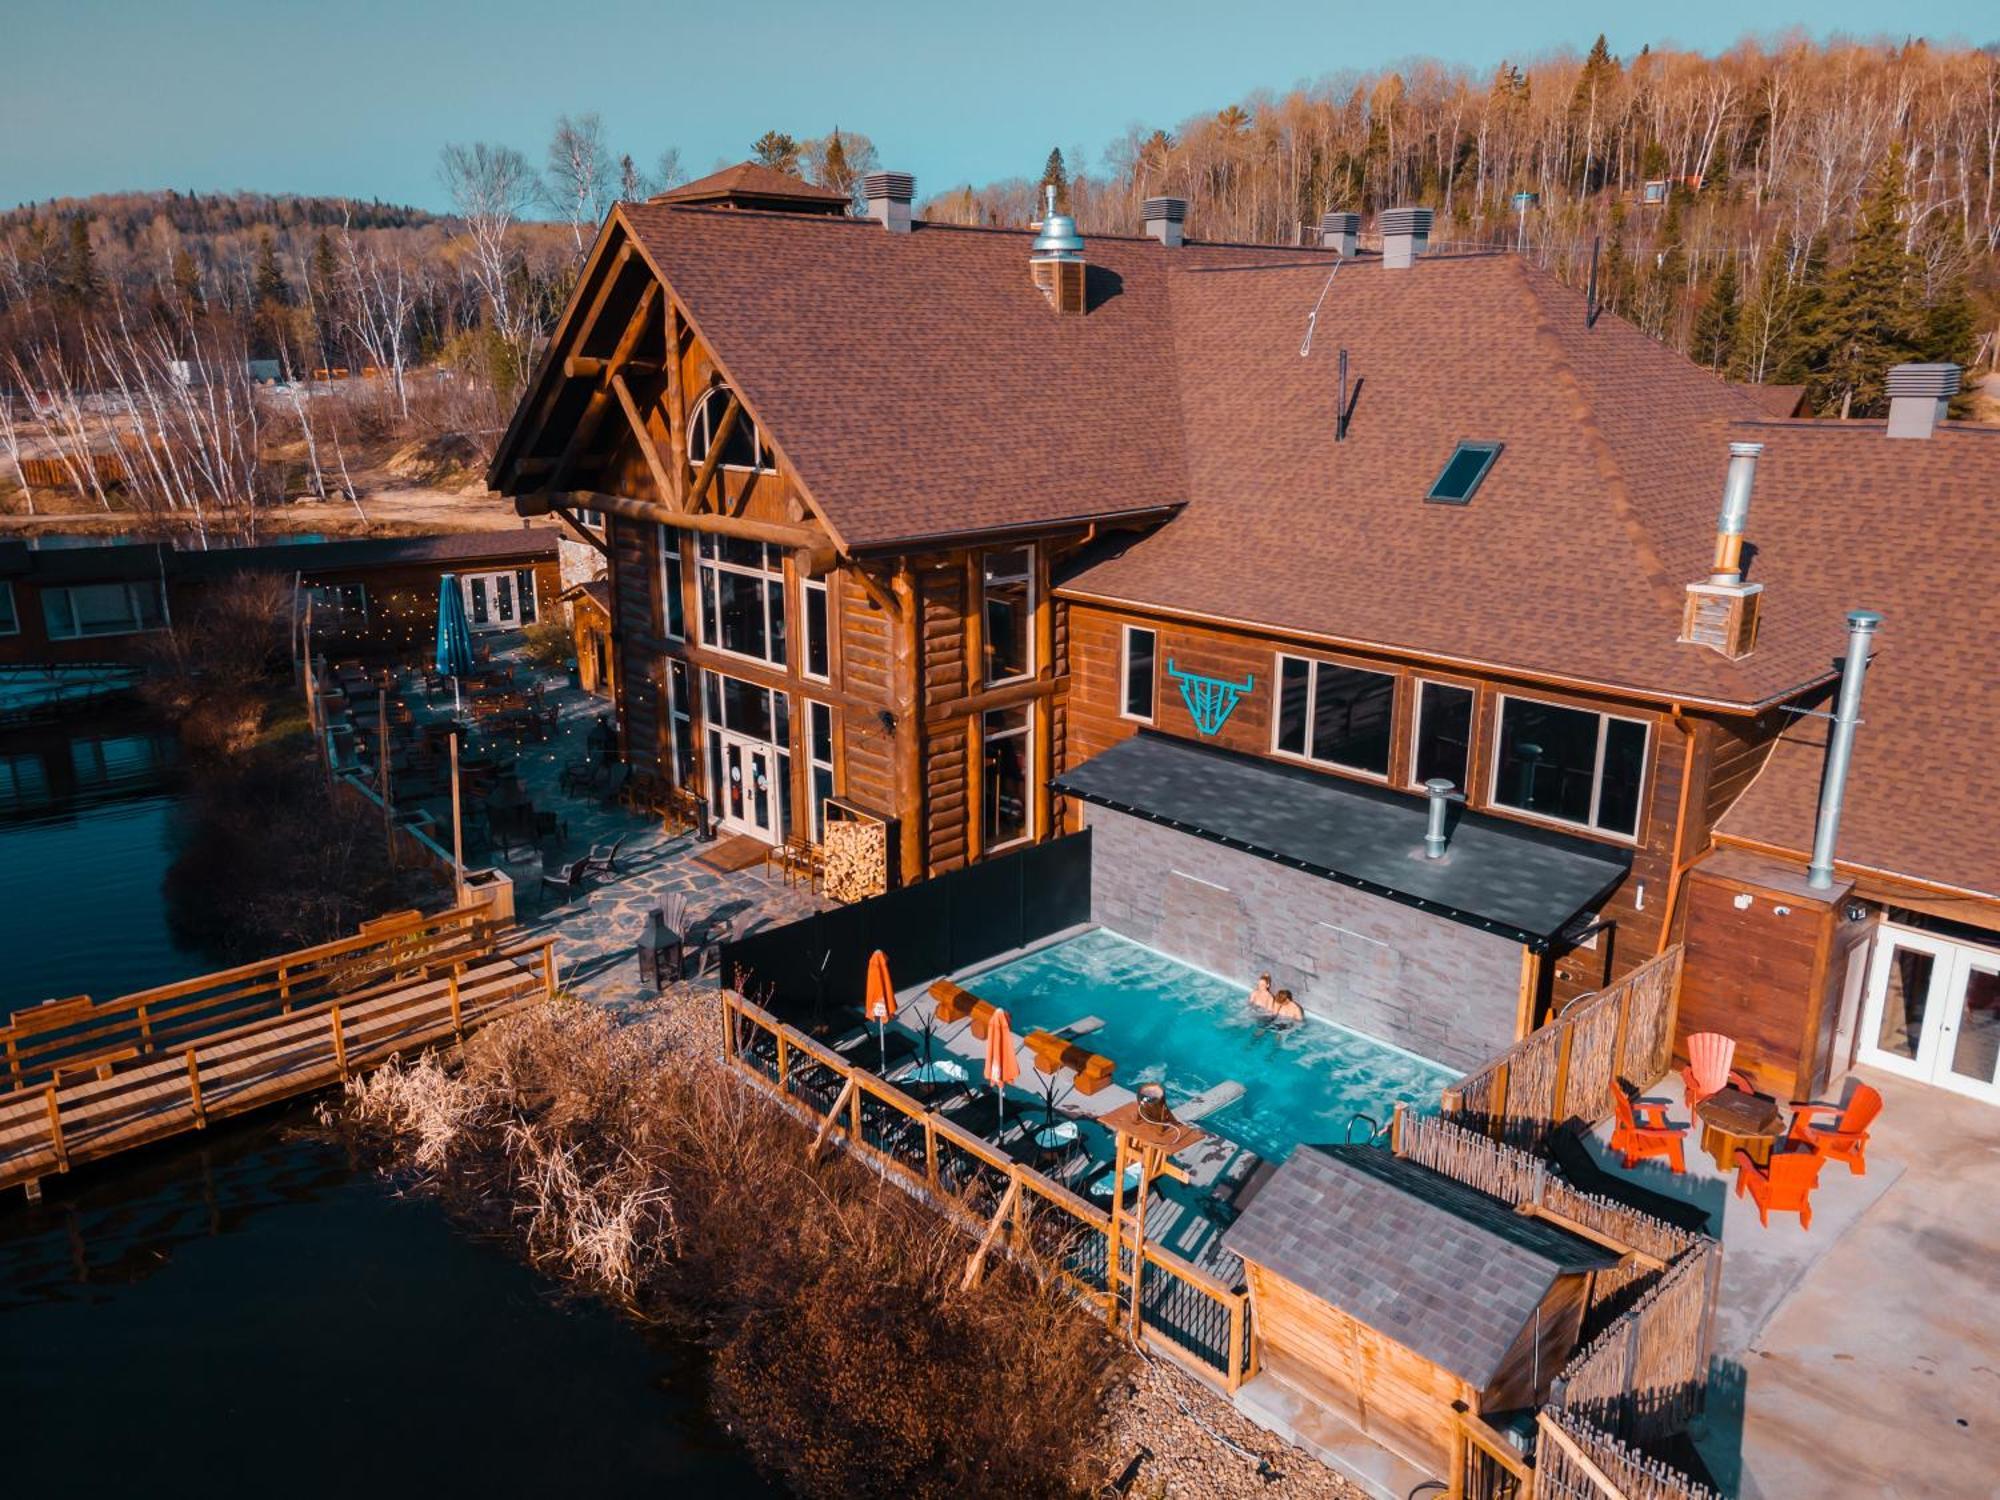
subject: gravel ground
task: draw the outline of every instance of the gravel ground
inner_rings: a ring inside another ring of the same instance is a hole
[[[1309,1455],[1246,1419],[1229,1401],[1162,1358],[1137,1358],[1107,1401],[1106,1468],[1092,1477],[1099,1495],[1123,1494],[1142,1500],[1226,1500],[1254,1496],[1264,1500],[1358,1500],[1362,1493]],[[649,1005],[688,1046],[716,1056],[722,1040],[714,989],[680,984]]]

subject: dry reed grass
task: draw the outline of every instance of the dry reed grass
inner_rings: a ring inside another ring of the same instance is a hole
[[[654,1320],[680,1322],[713,1350],[712,1404],[764,1470],[805,1495],[1079,1494],[1121,1357],[1096,1322],[1034,1265],[993,1259],[980,1289],[959,1289],[970,1243],[961,1229],[872,1172],[838,1155],[808,1160],[808,1131],[771,1101],[747,1093],[661,1018],[624,1023],[567,999],[492,1026],[468,1042],[454,1070],[431,1058],[389,1066],[350,1086],[345,1118],[388,1145],[397,1161],[466,1210],[519,1236],[536,1263]]]

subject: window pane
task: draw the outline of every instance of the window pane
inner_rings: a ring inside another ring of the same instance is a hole
[[[1610,718],[1606,723],[1602,786],[1599,796],[1598,826],[1628,835],[1636,832],[1645,765],[1646,728],[1642,723]]]
[[[823,679],[830,676],[828,618],[828,591],[824,586],[808,586],[804,592],[805,614],[805,659],[804,670],[807,675]]]
[[[707,672],[703,674],[704,686],[704,695],[706,716],[712,724],[722,724],[721,676],[717,673]]]
[[[1431,779],[1444,778],[1463,791],[1466,785],[1474,694],[1469,689],[1426,681],[1421,686],[1413,775],[1418,786]]]
[[[813,804],[812,813],[813,833],[816,840],[824,836],[824,803],[833,793],[833,774],[830,768],[815,766],[812,772]]]
[[[1383,773],[1387,771],[1395,678],[1384,674],[1320,662],[1315,664],[1311,755],[1316,759],[1345,767]]]
[[[772,740],[781,747],[789,746],[791,737],[790,730],[790,695],[783,692],[773,691],[771,695],[774,711],[774,730]]]
[[[1507,700],[1503,706],[1494,801],[1502,804],[1577,823],[1588,823],[1600,716],[1590,712],[1524,700]]]
[[[816,702],[810,704],[810,739],[809,756],[815,763],[830,766],[833,758],[832,739],[832,716],[830,706]]]
[[[513,588],[513,581],[507,574],[497,574],[494,579],[497,602],[497,612],[500,619],[509,620],[514,617]]]
[[[721,679],[722,707],[721,724],[732,731],[768,742],[774,737],[769,690],[725,675]]]
[[[1125,634],[1126,656],[1124,690],[1124,712],[1134,718],[1150,721],[1153,717],[1156,633],[1149,629],[1127,627]]]
[[[1028,836],[1028,708],[1024,707],[991,711],[984,716],[984,819],[986,847],[992,850]]]
[[[11,582],[0,581],[0,633],[15,633],[19,627],[15,611]]]
[[[1026,676],[1031,670],[1029,589],[1028,572],[1030,554],[1025,548],[984,554],[984,587],[986,626],[986,680],[989,684]]]
[[[488,601],[486,581],[482,576],[470,579],[470,587],[472,603],[472,623],[476,624],[485,623],[488,619]]]
[[[1299,659],[1286,657],[1281,659],[1280,686],[1279,690],[1277,748],[1287,753],[1304,755],[1306,751],[1307,702],[1310,679],[1310,663]]]
[[[735,566],[762,571],[767,571],[763,544],[731,536],[721,536],[718,540],[718,555],[720,561]]]
[[[723,570],[710,570],[707,576],[714,580],[717,596],[717,644],[726,650],[761,659],[768,659],[763,579]]]
[[[774,579],[765,583],[769,607],[769,648],[766,659],[781,666],[787,662],[786,600],[782,579]]]
[[[781,837],[790,838],[793,821],[791,767],[791,757],[787,754],[780,752],[777,756],[777,776],[779,799],[779,832]]]
[[[684,582],[680,557],[676,554],[670,554],[663,561],[663,588],[666,630],[668,636],[677,640],[685,638],[684,603]]]
[[[1921,1043],[1935,964],[1935,957],[1927,951],[1897,946],[1891,949],[1876,1045],[1881,1050],[1908,1059],[1916,1058]]]
[[[537,619],[534,580],[532,569],[517,570],[516,577],[521,617],[524,622],[533,622]]]

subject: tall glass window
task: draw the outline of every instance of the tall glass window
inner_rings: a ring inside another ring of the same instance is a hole
[[[668,680],[671,748],[675,785],[692,789],[695,779],[696,743],[693,730],[692,699],[687,662],[671,658],[668,663]]]
[[[1502,700],[1491,801],[1558,821],[1629,835],[1636,834],[1648,743],[1648,728],[1643,722],[1612,717],[1587,710],[1509,697]]]
[[[662,525],[659,529],[660,566],[664,629],[668,639],[679,640],[685,639],[684,602],[684,581],[680,534],[676,528]]]
[[[984,791],[983,824],[985,849],[989,852],[1023,841],[1032,835],[1029,795],[1032,757],[1032,705],[991,711],[983,715]]]
[[[1148,628],[1127,625],[1122,631],[1121,716],[1150,724],[1154,720],[1156,637],[1156,632]]]
[[[1273,744],[1278,752],[1376,775],[1387,775],[1393,716],[1395,678],[1391,675],[1319,660],[1280,656],[1278,702]]]
[[[12,584],[5,580],[0,580],[0,635],[17,634],[20,627],[15,607]]]
[[[735,538],[704,534],[699,539],[698,556],[702,643],[713,648],[784,667],[788,659],[782,550]]]
[[[802,586],[804,613],[804,659],[801,670],[805,676],[824,682],[830,678],[829,590],[825,580],[806,580]]]
[[[1034,672],[1032,637],[1033,588],[1032,583],[1033,551],[1027,547],[986,552],[981,560],[985,624],[985,683],[993,685],[1025,678]]]
[[[1433,779],[1447,779],[1462,792],[1466,790],[1475,693],[1469,688],[1425,680],[1419,684],[1413,745],[1411,778],[1418,787]]]
[[[807,749],[811,780],[811,822],[812,838],[817,842],[824,838],[824,804],[834,793],[833,718],[831,706],[809,700]]]
[[[45,629],[53,640],[140,632],[162,628],[167,622],[162,586],[156,581],[130,583],[89,584],[42,590]]]

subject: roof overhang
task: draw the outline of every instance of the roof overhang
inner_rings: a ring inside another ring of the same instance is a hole
[[[1144,730],[1054,779],[1055,790],[1504,937],[1542,951],[1626,877],[1632,851],[1459,808],[1445,856],[1425,857],[1426,799]]]

